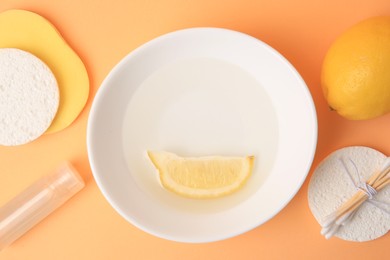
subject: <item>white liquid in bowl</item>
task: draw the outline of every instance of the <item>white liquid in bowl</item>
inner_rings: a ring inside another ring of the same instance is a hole
[[[207,58],[198,58],[176,61],[159,69],[145,80],[138,88],[129,102],[124,121],[123,130],[123,143],[124,155],[128,165],[129,171],[139,188],[156,200],[179,211],[195,213],[210,213],[228,209],[236,205],[246,199],[257,191],[265,181],[274,164],[278,143],[278,128],[276,115],[271,100],[259,82],[250,74],[236,65],[224,61]],[[238,156],[255,155],[255,164],[253,174],[244,187],[236,193],[222,198],[206,200],[195,200],[181,197],[166,190],[160,185],[156,171],[146,155],[146,150],[164,150],[176,153],[181,156],[202,156],[213,155]]]

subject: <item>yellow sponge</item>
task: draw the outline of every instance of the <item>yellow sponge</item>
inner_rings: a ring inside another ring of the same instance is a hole
[[[64,40],[53,25],[44,18],[32,12],[21,10],[9,10],[0,14],[0,48],[17,48],[31,53],[43,61],[51,70],[55,76],[57,81],[60,93],[60,102],[56,116],[46,133],[52,133],[60,131],[70,125],[77,117],[85,105],[87,101],[89,93],[89,81],[86,69],[80,58]]]

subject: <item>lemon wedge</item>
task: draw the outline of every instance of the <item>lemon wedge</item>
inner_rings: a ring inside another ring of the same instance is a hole
[[[241,188],[245,183],[251,174],[254,160],[254,156],[240,157],[227,157],[219,156],[197,157],[181,157],[173,153],[162,151],[157,152],[151,151],[147,151],[148,155],[153,164],[158,171],[160,180],[163,187],[176,194],[195,199],[215,198],[230,194]]]

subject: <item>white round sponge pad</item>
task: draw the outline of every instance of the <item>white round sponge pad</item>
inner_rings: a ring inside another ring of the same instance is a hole
[[[34,140],[43,134],[50,125],[56,114],[59,103],[59,92],[56,80],[53,74],[50,70],[40,59],[29,53],[18,49],[8,48],[0,49],[0,145],[12,146],[24,144]]]
[[[361,146],[353,146],[340,149],[331,154],[316,168],[310,181],[308,193],[309,206],[313,214],[319,223],[323,225],[325,217],[335,211],[355,194],[357,190],[354,184],[360,181],[367,181],[374,173],[382,168],[387,157],[375,149]],[[366,201],[359,208],[353,218],[338,230],[335,236],[344,240],[361,242],[375,239],[387,233],[390,228],[390,217],[388,207],[382,208],[375,206],[374,201],[370,202]],[[378,192],[373,199],[380,202],[390,205],[390,184]],[[351,178],[346,171],[346,168],[350,171]]]

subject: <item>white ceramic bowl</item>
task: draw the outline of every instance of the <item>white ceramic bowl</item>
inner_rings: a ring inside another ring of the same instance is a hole
[[[300,188],[308,173],[315,153],[317,138],[317,122],[314,104],[306,85],[294,67],[279,53],[261,41],[239,32],[215,28],[193,28],[170,33],[148,42],[125,57],[110,73],[101,86],[94,100],[89,118],[87,136],[88,152],[93,174],[99,187],[106,198],[116,211],[132,224],[149,233],[169,240],[198,243],[225,239],[242,233],[254,228],[270,219],[286,206]],[[146,150],[166,150],[186,156],[215,155],[255,155],[256,159],[253,174],[244,188],[231,196],[209,200],[194,200],[181,197],[165,190],[159,185],[157,174],[145,155]]]

